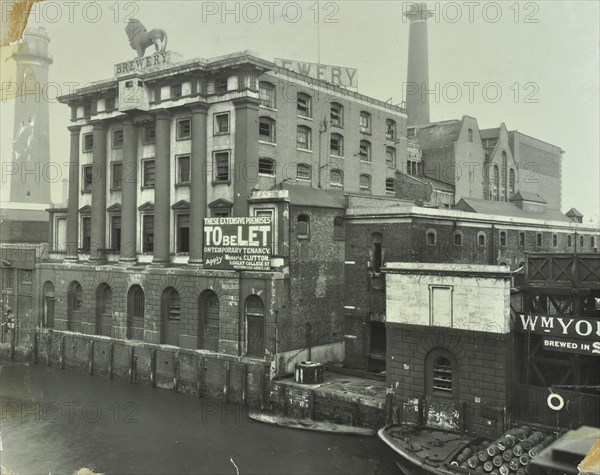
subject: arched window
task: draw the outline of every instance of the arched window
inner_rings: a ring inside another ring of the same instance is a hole
[[[568,247],[572,247],[572,237],[573,236],[569,235],[567,237],[567,245]]]
[[[268,158],[259,158],[258,167],[258,172],[260,175],[275,176],[275,160]]]
[[[67,308],[67,327],[69,331],[77,332],[81,332],[81,328],[84,305],[83,300],[83,294],[81,285],[76,281],[74,281],[69,284],[67,295],[68,302]]]
[[[595,236],[591,236],[590,239],[590,245],[592,248],[596,247],[596,243]]]
[[[341,104],[333,102],[330,108],[330,121],[332,126],[343,127],[343,107]]]
[[[336,133],[332,133],[330,137],[330,155],[335,156],[344,157],[344,149],[343,136]]]
[[[372,115],[367,112],[363,111],[360,112],[360,117],[359,121],[360,131],[364,133],[370,133],[371,131],[371,116]]]
[[[310,128],[306,126],[297,126],[297,148],[303,150],[311,150],[312,142],[312,132]]]
[[[454,232],[453,236],[454,240],[454,244],[458,246],[462,246],[463,244],[463,235],[461,231],[458,230]]]
[[[138,285],[132,285],[129,289],[127,296],[127,338],[132,339],[143,340],[145,303],[145,297],[143,289]]]
[[[161,343],[179,346],[179,336],[180,320],[181,306],[179,293],[172,287],[168,287],[163,291],[161,301]]]
[[[500,246],[502,247],[506,247],[507,243],[507,236],[506,231],[500,231]]]
[[[111,336],[112,314],[112,291],[109,285],[105,283],[101,283],[96,290],[96,334],[107,336]]]
[[[297,235],[298,239],[310,239],[310,221],[308,215],[299,215],[297,219]]]
[[[54,312],[55,300],[54,285],[48,281],[44,283],[42,295],[43,295],[43,306],[42,327],[49,328],[54,328]]]
[[[341,217],[335,217],[334,220],[334,239],[343,239],[344,237],[344,227],[343,218]]]
[[[359,189],[362,191],[371,191],[371,179],[370,175],[365,174],[361,174],[359,178]]]
[[[538,247],[542,246],[543,242],[542,234],[540,233],[538,233],[537,236],[537,245]]]
[[[478,233],[477,238],[478,246],[485,246],[486,244],[486,234],[482,231]]]
[[[276,143],[276,125],[275,120],[269,117],[259,117],[259,140],[268,143]]]
[[[469,142],[473,142],[473,130],[469,128],[468,131],[468,140]]]
[[[507,190],[506,187],[507,164],[507,155],[505,151],[502,151],[502,161],[501,178],[501,182],[502,184],[500,201],[506,201]]]
[[[428,229],[426,232],[426,244],[429,245],[436,245],[437,241],[437,235],[436,231],[432,229]]]
[[[392,119],[386,119],[386,139],[389,140],[395,140],[396,138],[396,122]]]
[[[396,190],[396,180],[392,178],[388,178],[385,183],[386,189],[386,193],[393,194],[395,194]]]
[[[524,232],[520,232],[519,235],[519,245],[520,247],[524,247],[526,242],[525,238],[525,234]]]
[[[340,170],[335,169],[330,171],[330,184],[332,187],[343,188],[343,172]]]
[[[264,336],[265,318],[264,305],[262,299],[256,295],[250,295],[246,300],[245,306],[246,320],[246,352],[247,356],[251,356],[263,358],[265,351],[265,341]]]
[[[302,93],[297,93],[297,116],[302,117],[308,118],[312,117],[312,109],[311,102],[312,102],[311,98],[308,94]]]
[[[430,351],[425,359],[426,381],[426,394],[436,396],[452,398],[458,396],[458,369],[456,361],[452,353],[442,348],[437,348]]]
[[[198,348],[201,348],[216,352],[218,351],[219,340],[220,318],[219,298],[215,292],[211,291],[205,291],[200,296],[198,303],[199,316],[198,317],[198,327],[199,331],[198,340]]]
[[[274,109],[276,108],[276,104],[275,100],[276,94],[275,95],[276,90],[274,85],[270,83],[261,81],[259,84],[259,90],[261,105],[268,108]]]
[[[558,236],[555,234],[553,234],[552,239],[553,247],[558,247]]]
[[[309,165],[303,164],[298,164],[297,167],[297,179],[300,180],[306,180],[311,181],[312,179],[311,168]]]
[[[515,193],[515,182],[516,180],[515,175],[515,171],[512,167],[509,172],[509,193],[511,198]]]
[[[386,147],[386,166],[391,168],[395,168],[396,164],[396,149],[393,147]]]
[[[500,175],[500,174],[498,165],[494,165],[493,170],[493,180],[491,190],[492,196],[492,200],[497,201],[499,200]]]
[[[369,141],[365,140],[361,140],[360,143],[359,151],[359,155],[360,161],[367,162],[371,162],[371,144]]]
[[[580,247],[583,248],[584,246],[584,237],[582,236],[580,236]]]

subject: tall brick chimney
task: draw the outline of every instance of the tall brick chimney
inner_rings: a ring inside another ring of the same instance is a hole
[[[405,96],[408,119],[408,126],[427,124],[430,120],[430,113],[428,95],[425,94],[429,87],[428,36],[427,19],[434,14],[427,9],[426,2],[410,4],[404,14],[409,21],[409,43],[407,77]]]

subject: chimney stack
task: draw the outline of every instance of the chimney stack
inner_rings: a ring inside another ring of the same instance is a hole
[[[405,96],[408,119],[408,126],[422,125],[430,122],[430,113],[428,96],[426,93],[429,88],[428,36],[427,19],[433,15],[432,11],[427,10],[426,2],[410,4],[404,14],[409,21],[409,43],[407,77]]]

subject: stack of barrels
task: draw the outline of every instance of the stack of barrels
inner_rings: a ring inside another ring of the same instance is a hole
[[[535,431],[530,426],[524,426],[519,428],[511,429],[494,442],[485,442],[475,447],[467,447],[460,452],[451,463],[451,466],[463,469],[469,472],[483,473],[493,475],[525,475],[527,463],[554,441],[554,436]]]

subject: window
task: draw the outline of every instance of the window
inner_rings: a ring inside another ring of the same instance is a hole
[[[385,184],[386,189],[386,193],[388,193],[395,194],[396,190],[396,183],[395,179],[391,178],[387,178]]]
[[[275,160],[268,158],[259,158],[258,165],[258,173],[261,175],[275,176]]]
[[[455,231],[454,234],[454,244],[458,246],[462,246],[463,244],[463,234],[459,231]]]
[[[108,112],[109,112],[115,109],[116,100],[114,96],[109,97],[105,98],[105,111]]]
[[[181,119],[177,121],[176,134],[176,140],[182,140],[191,138],[191,119]]]
[[[179,320],[180,318],[181,310],[180,297],[178,292],[174,288],[170,287],[163,291],[163,309],[166,315],[167,320]]]
[[[501,231],[500,234],[500,246],[502,247],[506,247],[507,243],[507,235],[505,231]]]
[[[93,178],[93,165],[84,165],[82,168],[82,192],[86,193],[91,192],[92,188]]]
[[[553,247],[558,247],[558,236],[555,234],[554,233],[552,237]]]
[[[395,121],[391,119],[387,119],[386,122],[386,139],[389,140],[395,140],[396,138],[396,123]]]
[[[142,215],[142,252],[147,253],[151,253],[155,250],[153,248],[154,242],[154,215]]]
[[[498,201],[499,201],[500,176],[499,167],[496,165],[494,165],[493,170],[493,180],[491,190],[491,200]]]
[[[334,239],[343,239],[344,237],[344,233],[343,218],[341,217],[335,217],[334,220]]]
[[[124,138],[123,129],[116,129],[118,130],[113,130],[112,135],[112,148],[114,149],[123,147],[123,142]]]
[[[297,148],[304,150],[311,150],[311,128],[304,126],[297,126]]]
[[[343,137],[339,134],[331,134],[330,141],[330,155],[335,156],[343,157]]]
[[[407,129],[407,138],[415,138],[416,136],[416,128],[412,127],[408,128]]]
[[[91,152],[93,149],[93,133],[88,133],[83,135],[83,152]]]
[[[486,234],[483,232],[479,232],[477,236],[477,240],[478,246],[485,246],[486,244]]]
[[[230,178],[229,177],[229,152],[215,152],[214,156],[215,162],[215,182],[228,182]]]
[[[112,289],[108,284],[103,283],[96,289],[96,334],[110,336],[111,332],[112,308],[113,308],[112,299]]]
[[[383,264],[383,250],[382,246],[383,240],[382,234],[378,233],[373,233],[371,237],[372,238],[371,261],[371,268],[373,272],[379,273]]]
[[[429,245],[436,245],[437,239],[437,234],[435,230],[426,230],[426,244]]]
[[[273,119],[266,117],[259,117],[259,140],[265,142],[271,143],[275,143],[275,122]]]
[[[266,82],[259,82],[259,92],[261,104],[264,107],[275,109],[276,105],[275,100],[275,87],[273,84]]]
[[[83,295],[82,286],[76,281],[72,281],[69,286],[67,293],[68,297],[67,308],[68,312],[67,319],[67,329],[70,331],[81,331],[81,327],[82,313],[84,309]]]
[[[246,300],[245,308],[246,310],[246,352],[247,356],[251,356],[264,358],[265,350],[265,340],[264,336],[265,330],[265,314],[263,301],[258,295],[250,295]]]
[[[219,314],[219,299],[216,293],[211,291],[205,291],[200,296],[198,300],[198,323],[199,330],[198,347],[209,350],[214,352],[218,352],[219,340],[220,317]]]
[[[542,246],[543,241],[542,239],[542,235],[543,234],[539,233],[537,235],[537,246]]]
[[[170,98],[173,99],[177,99],[181,97],[182,95],[182,85],[180,84],[174,84],[176,85],[171,85],[170,92]]]
[[[177,156],[177,165],[178,169],[177,174],[177,184],[186,184],[190,183],[190,155]]]
[[[88,118],[91,116],[92,112],[93,104],[88,102],[84,104],[83,109],[84,114],[84,118]],[[94,105],[94,110],[95,108],[95,103]]]
[[[297,219],[297,235],[298,239],[309,239],[310,235],[310,229],[309,216],[305,215],[299,215]]]
[[[226,78],[220,78],[222,79],[217,79],[215,82],[215,93],[218,94],[223,94],[227,93],[228,89],[228,79]]]
[[[432,387],[433,393],[452,394],[452,366],[448,358],[440,356],[434,359],[432,367]]]
[[[229,134],[229,113],[221,113],[219,114],[215,114],[214,119],[214,135],[222,135]]]
[[[371,131],[371,115],[367,112],[361,112],[360,114],[359,123],[360,127],[360,131],[364,133],[370,133]]]
[[[359,153],[360,161],[367,162],[371,162],[371,144],[370,142],[365,140],[361,140],[360,142]]]
[[[595,236],[591,236],[590,239],[590,245],[592,248],[596,247]]]
[[[143,324],[145,304],[145,298],[143,289],[138,285],[131,285],[127,294],[127,339],[143,339]]]
[[[111,250],[114,252],[119,252],[121,247],[121,216],[111,216],[110,223],[110,234]]]
[[[473,142],[473,130],[469,128],[468,131],[468,140],[469,142]]]
[[[85,253],[89,253],[91,248],[91,217],[85,215],[82,219],[82,246],[81,250]]]
[[[510,197],[512,197],[515,193],[515,171],[512,167],[509,172],[509,189]]]
[[[370,191],[371,189],[371,177],[368,175],[364,174],[359,176],[359,189],[363,191]]]
[[[308,165],[302,164],[298,164],[297,167],[297,179],[302,180],[311,180],[311,167]]]
[[[386,147],[386,166],[391,168],[395,168],[396,164],[396,149],[392,147]]]
[[[155,142],[155,127],[156,126],[153,125],[144,127],[143,132],[143,143],[146,144],[154,144]]]
[[[111,164],[111,189],[116,190],[120,190],[122,187],[122,183],[123,175],[122,177],[123,168],[123,164],[120,162],[116,162]]]
[[[338,187],[343,188],[343,172],[340,170],[335,170],[335,169],[330,172],[330,185],[333,187]]]
[[[567,245],[568,247],[572,247],[572,237],[573,236],[569,235],[567,237]]]
[[[343,106],[338,103],[332,103],[330,107],[330,121],[331,125],[338,127],[343,127]]]
[[[142,164],[143,166],[143,187],[154,187],[155,181],[155,162],[153,158],[148,160],[143,160]]]
[[[580,247],[583,248],[584,246],[584,237],[582,236],[580,236]]]
[[[525,234],[524,232],[520,232],[519,235],[519,246],[524,248],[526,240],[525,239]]]
[[[297,116],[308,118],[312,117],[311,104],[311,97],[304,93],[298,93],[297,98]]]
[[[189,214],[177,214],[176,217],[176,222],[177,232],[176,241],[177,245],[176,249],[178,253],[189,253]]]

